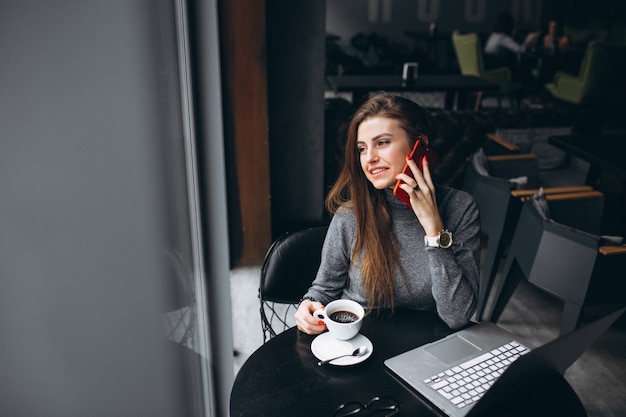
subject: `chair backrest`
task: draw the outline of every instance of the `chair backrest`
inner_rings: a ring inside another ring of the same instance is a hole
[[[481,235],[483,239],[484,255],[481,261],[481,273],[479,291],[479,298],[476,311],[476,316],[479,321],[484,311],[491,288],[494,274],[497,265],[501,247],[501,240],[507,221],[511,198],[510,193],[512,186],[508,179],[490,176],[478,160],[482,159],[480,152],[473,155],[466,167],[462,189],[470,193],[474,198],[479,207],[481,227]]]
[[[487,156],[482,149],[472,155],[467,165],[464,178],[463,189],[473,196],[480,209],[481,235],[487,240],[482,242],[485,250],[481,265],[481,275],[479,291],[479,298],[476,313],[476,318],[480,319],[485,307],[499,263],[514,229],[521,206],[521,201],[517,198],[512,198],[511,191],[520,187],[527,187],[534,188],[537,184],[537,155],[514,153],[493,155]],[[504,139],[491,135],[487,144],[495,141],[504,145],[508,144]],[[508,152],[517,152],[516,148]]]
[[[594,191],[580,193],[580,198],[569,196],[556,197],[549,201],[528,201],[524,202],[502,272],[500,287],[495,291],[493,311],[489,314],[491,322],[497,322],[514,292],[518,282],[523,278],[533,285],[562,300],[564,305],[560,329],[562,335],[577,328],[598,253],[598,237],[575,228],[551,221],[552,213],[558,204],[568,204],[571,211],[585,217],[591,200],[602,203],[603,195]],[[588,215],[600,218],[602,213],[595,212]],[[544,209],[549,206],[549,213]]]
[[[266,255],[261,269],[259,290],[260,310],[264,342],[290,327],[294,324],[292,317],[301,298],[306,292],[315,278],[321,259],[321,252],[328,226],[318,226],[285,234],[273,242]]]
[[[580,69],[579,78],[582,82],[581,103],[586,103],[599,102],[604,99],[606,99],[606,95],[612,96],[617,92],[623,92],[624,82],[624,73],[626,70],[626,45],[621,45],[595,41],[591,41],[587,46]]]
[[[515,188],[507,179],[483,174],[476,169],[476,165],[471,161],[467,165],[462,189],[470,193],[474,198],[480,208],[481,230],[484,234],[489,235],[490,239],[495,237],[492,243],[498,244],[506,220],[509,203],[511,199],[511,189]]]
[[[559,298],[583,300],[587,285],[575,281],[575,271],[587,277],[591,276],[597,254],[598,237],[568,224],[553,221],[556,207],[560,205],[562,210],[568,208],[571,212],[586,216],[587,209],[595,203],[604,201],[601,193],[589,197],[573,198],[549,201],[550,215],[550,220],[544,220],[538,208],[530,202],[526,202],[522,209],[511,247],[512,254],[518,261],[520,266],[529,282],[550,292]],[[602,216],[597,210],[587,215],[598,219]]]
[[[461,74],[466,75],[481,76],[485,73],[481,45],[479,37],[476,33],[461,34],[455,30],[452,34],[452,40],[457,59]]]

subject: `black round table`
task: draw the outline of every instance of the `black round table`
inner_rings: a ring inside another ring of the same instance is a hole
[[[452,332],[434,313],[420,311],[397,311],[392,314],[388,312],[375,312],[364,320],[361,333],[371,340],[374,347],[372,355],[364,362],[350,366],[331,366],[319,367],[310,347],[315,337],[307,335],[294,328],[285,331],[263,345],[249,357],[238,373],[231,394],[230,417],[277,416],[320,417],[333,415],[338,406],[346,402],[357,401],[364,404],[374,397],[393,397],[400,405],[400,416],[433,416],[441,413],[389,372],[383,362],[389,358],[413,348],[446,336]],[[493,415],[514,415],[553,416],[557,415],[586,416],[585,411],[576,394],[564,378],[559,375],[553,379],[539,383],[519,396],[519,401],[509,402],[504,409],[493,410]]]

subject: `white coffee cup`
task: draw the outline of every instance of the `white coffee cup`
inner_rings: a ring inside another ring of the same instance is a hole
[[[365,312],[363,307],[358,303],[354,301],[345,299],[341,299],[332,301],[326,305],[325,309],[318,309],[312,314],[317,318],[324,321],[331,335],[338,340],[348,340],[356,336],[359,332],[361,328],[363,319]]]

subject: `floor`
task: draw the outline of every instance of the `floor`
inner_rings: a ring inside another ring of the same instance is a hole
[[[579,396],[590,417],[626,417],[626,349],[626,317],[623,317],[613,326],[565,372],[565,377]],[[541,345],[557,337],[561,306],[558,301],[526,284],[521,284],[497,324],[502,327],[529,340],[536,345]],[[262,335],[257,294],[260,267],[235,268],[231,272],[231,282],[233,306],[233,324],[235,351],[235,374],[239,370],[244,362],[262,343]]]

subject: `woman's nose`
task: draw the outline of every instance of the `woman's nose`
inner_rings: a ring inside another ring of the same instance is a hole
[[[368,162],[377,160],[378,156],[377,151],[376,153],[375,149],[368,149],[366,152],[366,159]]]

